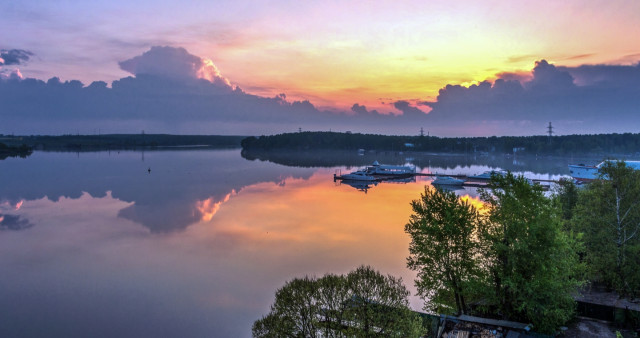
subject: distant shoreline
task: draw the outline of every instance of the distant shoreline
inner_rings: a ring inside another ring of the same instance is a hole
[[[629,156],[640,156],[640,133],[583,135],[543,136],[443,137],[425,136],[403,136],[329,132],[299,132],[257,137],[253,136],[143,134],[61,135],[57,136],[43,135],[20,136],[0,135],[0,142],[11,148],[26,147],[33,150],[82,152],[91,151],[155,149],[236,148],[242,147],[243,151],[255,154],[273,150],[300,151],[331,150],[366,151],[425,152],[447,154],[486,154],[558,156],[579,156],[583,155],[609,157],[622,155]],[[8,154],[8,149],[3,152]]]
[[[395,136],[368,134],[326,132],[300,132],[268,136],[249,137],[242,140],[242,147],[245,152],[257,153],[275,150],[294,150],[298,151],[317,150],[347,150],[363,152],[373,150],[377,151],[449,153],[486,155],[490,154],[556,156],[580,156],[584,155],[609,157],[621,154],[635,156],[640,156],[640,133],[584,135],[543,136],[444,137],[426,136]]]
[[[121,150],[151,149],[168,148],[239,148],[241,142],[246,136],[197,135],[143,134],[105,134],[101,135],[72,135],[50,136],[43,135],[31,136],[16,136],[0,135],[0,142],[10,147],[16,147],[24,145],[34,150],[53,151],[88,151]]]

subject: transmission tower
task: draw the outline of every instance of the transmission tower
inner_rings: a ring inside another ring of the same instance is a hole
[[[424,135],[424,131],[422,127],[420,129],[420,136],[423,137]]]
[[[553,127],[551,122],[550,121],[547,128],[548,138],[548,142],[551,143],[551,141],[553,134]]]

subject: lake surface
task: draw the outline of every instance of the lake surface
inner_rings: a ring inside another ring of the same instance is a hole
[[[410,201],[418,198],[432,178],[422,177],[407,183],[379,183],[366,189],[332,181],[336,170],[348,171],[377,159],[382,163],[415,164],[421,172],[473,174],[496,168],[508,169],[538,179],[555,179],[568,174],[566,164],[578,159],[553,159],[416,155],[393,153],[366,154],[332,153],[274,154],[260,160],[236,150],[177,150],[173,151],[69,153],[37,152],[25,159],[6,159],[0,163],[0,337],[250,337],[252,323],[268,312],[276,290],[291,278],[329,273],[345,273],[365,263],[386,274],[399,275],[414,294],[414,273],[406,268],[409,239],[403,230],[411,212]],[[455,192],[476,201],[476,189],[466,188]],[[421,310],[422,300],[412,296],[411,305]]]

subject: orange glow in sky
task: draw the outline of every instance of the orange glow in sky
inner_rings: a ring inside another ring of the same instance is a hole
[[[99,2],[13,3],[6,8],[0,7],[0,19],[7,27],[22,27],[2,38],[5,48],[33,49],[39,61],[19,66],[25,77],[49,78],[56,76],[64,80],[78,79],[86,85],[98,80],[109,82],[131,75],[116,64],[155,46],[182,47],[205,60],[197,75],[203,79],[223,81],[239,87],[249,94],[271,97],[284,93],[289,100],[308,100],[319,109],[348,112],[355,102],[382,113],[399,114],[392,103],[401,100],[412,102],[432,101],[446,84],[467,85],[494,78],[502,72],[529,74],[537,60],[545,59],[558,66],[575,66],[589,64],[628,65],[640,62],[640,1],[614,0],[605,2],[596,0],[538,1],[475,0],[341,1],[330,0],[293,2],[281,0],[244,2],[225,0],[206,2],[163,1],[150,7],[147,3],[116,0]]]
[[[355,102],[386,112],[395,111],[389,102],[400,100],[429,100],[436,97],[439,89],[448,84],[470,84],[493,78],[500,72],[530,72],[536,60],[545,59],[560,65],[572,66],[588,63],[621,63],[630,55],[639,53],[640,39],[640,3],[619,1],[602,6],[592,1],[527,1],[514,3],[506,1],[471,1],[347,2],[306,3],[295,6],[296,15],[290,15],[292,8],[270,8],[243,29],[235,31],[235,38],[224,43],[213,40],[196,42],[188,48],[204,55],[212,55],[224,75],[250,92],[268,96],[284,93],[291,99],[308,99],[317,106],[347,109]],[[632,60],[639,61],[640,54]]]

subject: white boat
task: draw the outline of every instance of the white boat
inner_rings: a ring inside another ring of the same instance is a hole
[[[336,178],[339,178],[343,180],[366,181],[376,181],[376,178],[370,175],[366,172],[361,170],[353,172],[352,172],[348,174],[342,175]]]
[[[506,172],[504,171],[500,171],[492,170],[490,171],[485,171],[485,172],[481,174],[468,176],[469,179],[490,180],[492,175],[497,175],[502,176],[506,175]]]
[[[367,174],[372,175],[398,176],[409,176],[415,174],[415,168],[408,166],[403,166],[385,165],[381,164],[376,160],[371,166],[367,166],[365,170]]]
[[[599,169],[609,160],[603,161],[596,165],[586,165],[582,164],[572,165],[568,165],[570,176],[578,181],[585,182],[592,181],[599,178]],[[640,170],[640,161],[623,161],[626,166],[631,168],[635,170]]]
[[[457,186],[461,186],[465,181],[466,180],[458,179],[454,178],[450,176],[436,176],[436,178],[432,182],[433,185],[438,185]]]

